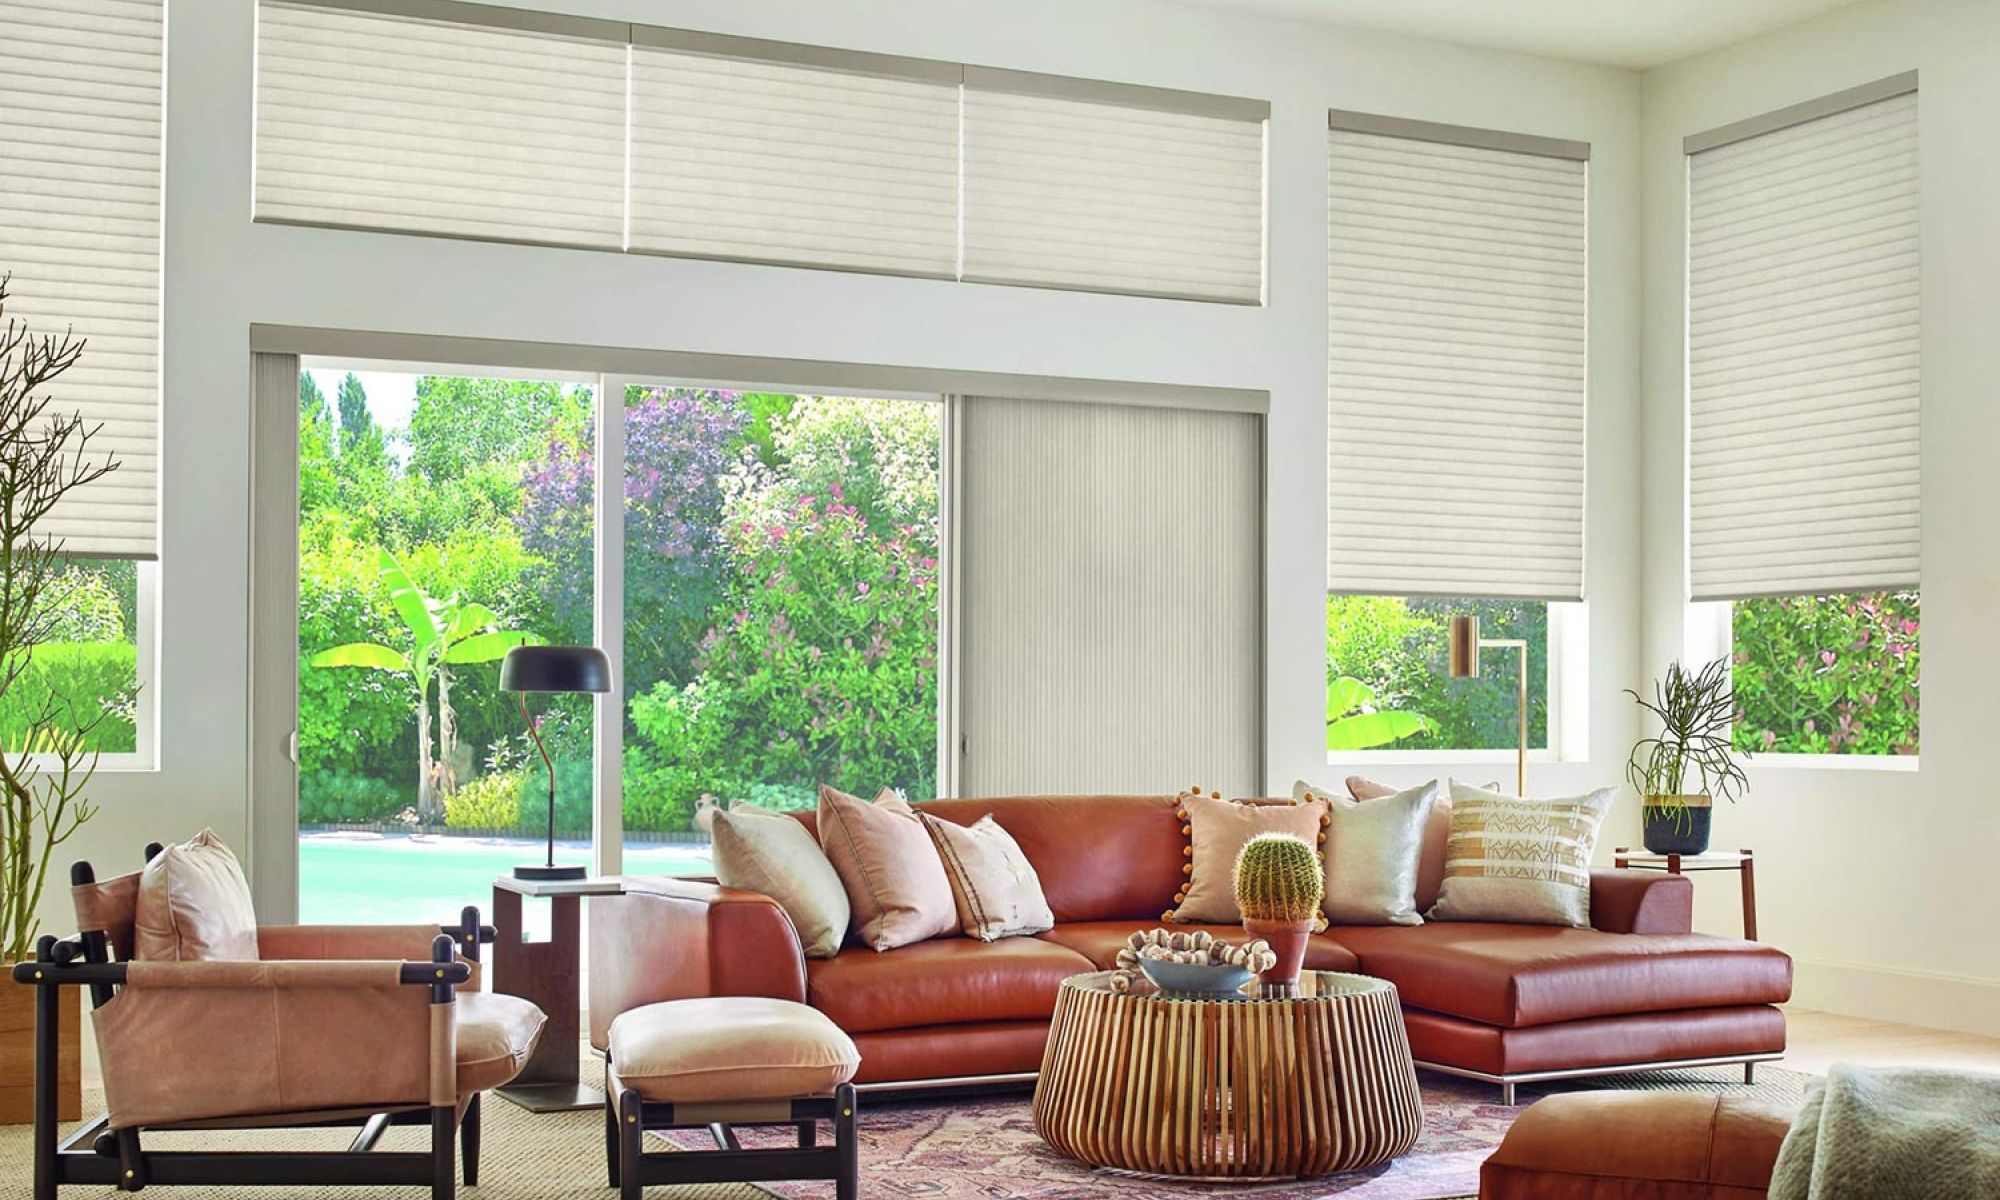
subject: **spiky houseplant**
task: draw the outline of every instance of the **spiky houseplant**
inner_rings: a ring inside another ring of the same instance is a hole
[[[1626,692],[1660,723],[1658,734],[1638,740],[1628,761],[1628,779],[1641,796],[1648,848],[1663,853],[1697,853],[1706,849],[1708,812],[1714,795],[1733,801],[1749,783],[1732,746],[1731,729],[1736,709],[1726,660],[1716,659],[1694,673],[1675,661],[1655,687],[1651,701],[1630,689]]]
[[[1280,833],[1265,833],[1250,838],[1239,853],[1235,867],[1234,887],[1246,934],[1266,941],[1278,961],[1262,975],[1266,984],[1286,986],[1297,983],[1307,941],[1316,924],[1324,891],[1324,871],[1317,848],[1297,836]]]
[[[69,335],[37,335],[6,313],[9,277],[0,276],[0,703],[28,670],[36,647],[50,640],[60,618],[51,589],[65,568],[63,540],[37,529],[65,496],[110,474],[118,465],[109,455],[90,453],[89,444],[99,431],[78,413],[52,410],[48,386],[78,361],[85,344]],[[83,794],[98,762],[88,736],[104,714],[79,712],[53,693],[34,710],[11,740],[21,749],[0,753],[0,960],[18,961],[30,956],[39,925],[37,913],[54,851],[94,812]]]

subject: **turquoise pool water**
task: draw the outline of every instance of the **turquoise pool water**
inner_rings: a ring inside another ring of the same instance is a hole
[[[544,845],[539,841],[356,833],[306,833],[299,838],[300,923],[389,924],[453,922],[464,904],[476,904],[490,923],[493,880],[519,864],[542,861]],[[710,867],[708,846],[647,843],[626,846],[623,871],[628,874],[708,874]],[[590,849],[586,842],[557,842],[556,862],[589,865]],[[529,901],[524,914],[531,936],[546,934],[548,905]]]

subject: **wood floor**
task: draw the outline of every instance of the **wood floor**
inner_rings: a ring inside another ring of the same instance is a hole
[[[1910,1065],[1947,1067],[2000,1073],[2000,1039],[1787,1007],[1788,1051],[1782,1066],[1820,1075],[1835,1061],[1873,1065]]]

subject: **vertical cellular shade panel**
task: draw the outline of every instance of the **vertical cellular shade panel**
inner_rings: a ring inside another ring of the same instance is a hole
[[[706,55],[640,45],[633,50],[631,248],[683,255],[950,277],[957,267],[958,103],[956,84]]]
[[[1583,588],[1586,354],[1586,163],[1575,159],[1335,129],[1329,147],[1328,587],[1344,593],[1578,600]]]
[[[1918,585],[1920,538],[1920,365],[1917,95],[1911,93],[1699,153],[1690,158],[1688,313],[1690,571],[1695,600],[1874,590]]]
[[[1241,414],[975,397],[962,402],[957,433],[959,710],[963,747],[958,791],[964,795],[1167,793],[1198,781],[1236,796],[1256,793],[1261,749],[1261,432],[1257,417]]]
[[[1264,121],[980,88],[969,74],[964,94],[964,278],[974,280],[1251,303],[1260,302],[1263,287]]]
[[[264,1],[259,7],[255,206],[258,219],[615,249],[622,247],[624,216],[625,45],[542,33]]]
[[[36,333],[71,333],[86,343],[80,361],[46,388],[51,413],[79,413],[98,433],[87,446],[93,460],[108,452],[120,464],[112,474],[64,498],[35,532],[61,539],[72,555],[151,559],[157,553],[158,370],[163,17],[161,0],[0,0],[0,273],[12,272],[8,316]]]

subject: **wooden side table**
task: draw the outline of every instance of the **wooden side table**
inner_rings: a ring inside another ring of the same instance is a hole
[[[1746,940],[1757,940],[1757,930],[1753,852],[1748,849],[1733,852],[1712,850],[1698,855],[1658,854],[1619,847],[1614,852],[1614,865],[1620,869],[1663,871],[1675,875],[1706,871],[1736,871],[1740,874],[1743,935]]]
[[[532,1056],[512,1083],[496,1090],[499,1095],[535,1113],[603,1107],[604,1093],[580,1080],[579,1055],[581,993],[581,896],[621,893],[623,883],[618,877],[541,881],[502,876],[493,882],[494,921],[497,933],[491,976],[494,991],[527,999],[540,1007],[548,1019]],[[526,897],[549,898],[552,906],[552,932],[548,942],[530,942],[525,937],[522,906]]]

